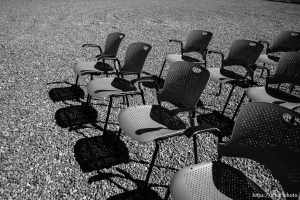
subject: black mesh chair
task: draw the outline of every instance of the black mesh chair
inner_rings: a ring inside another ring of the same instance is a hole
[[[262,43],[249,40],[235,40],[231,46],[228,54],[226,58],[224,58],[224,54],[222,52],[211,50],[208,51],[208,53],[216,53],[221,55],[221,68],[213,67],[208,69],[210,73],[210,80],[219,83],[219,91],[217,95],[220,95],[222,87],[222,84],[228,84],[233,85],[222,111],[223,116],[233,91],[236,86],[243,87],[248,87],[254,83],[254,70],[258,67],[254,64],[261,53],[263,49],[263,45]],[[234,71],[229,69],[230,66],[237,66],[241,69]],[[243,70],[247,73],[244,74]]]
[[[288,52],[283,54],[278,63],[273,75],[270,75],[270,70],[266,68],[268,75],[266,79],[266,86],[252,87],[248,88],[244,93],[240,102],[233,117],[237,114],[238,110],[241,105],[246,95],[251,101],[260,102],[264,102],[276,104],[291,109],[296,109],[300,107],[300,97],[292,94],[293,87],[300,84],[300,52]],[[282,89],[282,84],[288,84],[292,86],[288,92],[286,88]]]
[[[269,169],[272,174],[279,182],[287,195],[299,197],[300,188],[300,114],[288,109],[273,104],[254,102],[248,104],[242,109],[237,118],[230,141],[226,143],[219,141],[217,148],[219,157],[218,161],[203,163],[186,167],[178,171],[173,177],[167,194],[165,199],[167,199],[171,191],[172,199],[179,200],[220,199],[234,199],[238,200],[243,199],[271,199],[261,188],[240,171],[229,165],[221,162],[222,156],[231,157],[247,158],[259,162]],[[210,131],[201,127],[192,131],[186,131],[190,134],[196,134]]]
[[[157,99],[160,105],[148,105],[132,107],[129,107],[121,111],[119,115],[119,124],[124,133],[132,139],[141,142],[147,142],[154,141],[156,146],[148,172],[145,181],[144,189],[145,189],[149,180],[154,163],[159,150],[160,143],[164,140],[171,137],[177,136],[183,133],[187,126],[176,114],[183,112],[188,112],[191,126],[194,126],[194,122],[196,113],[196,105],[209,79],[209,72],[203,66],[203,64],[197,64],[184,61],[180,61],[171,64],[167,74],[164,86],[161,90],[157,91]],[[178,107],[178,109],[170,110],[161,106],[161,102],[168,102]],[[195,159],[197,159],[197,155],[195,155]]]
[[[213,35],[211,32],[200,30],[192,30],[188,35],[185,41],[183,42],[178,40],[172,39],[168,40],[171,42],[175,42],[180,44],[180,54],[168,54],[165,59],[159,75],[160,78],[161,76],[166,62],[170,64],[174,62],[181,61],[197,62],[201,62],[200,60],[185,54],[193,52],[200,54],[202,59],[206,67],[206,59],[207,49]]]
[[[75,87],[78,83],[79,76],[84,75],[88,75],[92,76],[97,75],[107,74],[107,73],[115,70],[116,69],[104,61],[115,59],[121,42],[124,38],[125,34],[117,32],[113,32],[115,33],[110,33],[107,37],[105,45],[104,52],[102,49],[100,45],[94,44],[85,44],[81,47],[91,47],[98,48],[100,52],[101,53],[96,56],[97,60],[98,61],[80,62],[74,64],[73,70],[76,75]],[[115,62],[114,65],[115,67]]]
[[[264,68],[266,65],[276,66],[278,62],[280,57],[278,54],[279,53],[292,51],[296,51],[300,50],[300,32],[290,31],[281,31],[274,39],[271,44],[269,42],[265,41],[260,41],[265,44],[266,44],[266,49],[265,53],[260,55],[257,61],[263,63]],[[263,69],[261,75],[261,77],[264,71]]]
[[[139,79],[143,67],[147,57],[152,47],[148,44],[140,42],[135,42],[137,43],[132,43],[127,47],[124,63],[121,67],[120,61],[116,58],[113,59],[118,63],[119,66],[115,73],[118,76],[114,78],[101,78],[95,79],[89,82],[87,86],[88,96],[87,100],[87,104],[90,105],[92,98],[97,99],[101,99],[105,97],[109,97],[109,103],[108,108],[107,115],[104,127],[104,134],[107,128],[110,112],[112,105],[113,98],[118,97],[126,97],[127,105],[129,104],[127,97],[129,95],[141,95],[143,103],[145,105],[144,93],[140,84],[138,88],[135,85],[136,80],[129,81],[123,78],[126,75],[136,75]]]

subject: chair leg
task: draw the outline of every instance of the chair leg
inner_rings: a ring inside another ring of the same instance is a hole
[[[88,94],[86,104],[89,106],[91,103],[91,95]]]
[[[144,93],[145,92],[141,91],[141,96],[143,105],[147,104],[146,103],[145,100]]]
[[[234,85],[233,85],[228,97],[225,104],[223,108],[222,115],[223,116],[225,112],[226,108],[228,104],[233,91],[235,87]]]
[[[152,170],[154,166],[155,160],[157,156],[159,149],[159,142],[155,140],[155,148],[154,153],[153,153],[151,162],[147,173],[146,178],[144,182],[144,184],[142,190],[142,191],[146,191],[147,186],[149,181]]]
[[[120,127],[117,134],[117,138],[114,146],[116,149],[119,144],[120,137],[122,130]]]
[[[103,133],[103,135],[105,135],[107,131],[107,129],[109,118],[112,105],[112,101],[113,97],[110,97],[110,101],[109,102],[107,114],[105,123]]]
[[[242,97],[236,109],[232,118],[233,121],[238,112],[240,107],[243,102],[246,95],[246,93],[244,92]]]
[[[129,102],[127,94],[125,97],[126,105],[128,108],[129,106]]]
[[[222,83],[220,83],[219,86],[219,90],[217,94],[216,95],[216,96],[220,96],[222,88]]]
[[[194,155],[195,164],[198,164],[198,160],[197,147],[197,135],[194,134],[193,137],[193,141]]]
[[[170,195],[170,189],[169,186],[165,195],[164,200],[168,200],[168,199]]]
[[[266,69],[262,69],[261,71],[260,78],[262,78],[263,74],[265,70]],[[265,67],[265,63],[264,62],[263,67]]]
[[[166,59],[165,59],[161,68],[161,70],[158,77],[161,77],[162,75],[163,70],[166,63]]]
[[[290,91],[288,92],[292,93],[293,89],[294,91],[295,85],[296,84],[291,84],[290,87]]]
[[[75,86],[77,86],[78,85],[79,75],[77,75],[76,78],[75,82]]]

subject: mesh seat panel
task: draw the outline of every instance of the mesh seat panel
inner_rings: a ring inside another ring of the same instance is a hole
[[[111,55],[112,57],[116,57],[121,41],[124,39],[125,35],[125,34],[118,32],[113,32],[115,33],[110,33],[107,37],[103,54],[106,55]]]
[[[198,101],[202,92],[207,84],[209,77],[209,71],[200,65],[193,63],[182,61],[180,62],[176,62],[171,65],[169,69],[167,77],[166,77],[163,89],[157,93],[157,97],[159,101],[167,101],[179,107],[184,108],[190,109],[194,108]]]
[[[275,37],[272,43],[267,51],[267,53],[279,52],[298,51],[300,48],[300,32],[290,31],[282,31]]]
[[[213,35],[211,32],[200,30],[192,30],[188,35],[184,43],[183,41],[182,53],[193,52],[203,51],[205,48],[206,50],[211,40]]]
[[[267,82],[273,84],[280,83],[291,83],[300,84],[300,52],[285,52],[281,57],[279,61],[275,71],[272,77],[268,78]]]
[[[126,51],[125,59],[123,67],[121,68],[120,69],[121,72],[130,72],[141,73],[141,71],[143,67],[148,54],[152,48],[151,45],[145,43],[137,42],[135,43],[131,43],[128,47]]]
[[[114,70],[112,66],[106,63],[100,62],[90,61],[92,62],[79,62],[74,65],[73,69],[75,73],[75,74],[80,75],[86,74],[89,73],[89,74],[96,73],[101,73],[105,72],[112,71]]]
[[[251,159],[262,163],[271,170],[272,174],[279,180],[286,192],[291,192],[300,191],[300,122],[299,124],[300,114],[290,110],[273,104],[255,102],[248,104],[241,110],[234,127],[231,140],[227,143],[218,145],[218,151],[220,155],[242,157]]]
[[[87,86],[87,88],[88,94],[95,98],[102,98],[111,95],[116,95],[124,92],[133,91],[137,91],[137,88],[132,84],[128,81],[120,78],[98,78],[100,79],[95,79],[89,82]]]
[[[254,186],[252,181],[247,178],[243,173],[236,169],[226,164],[219,162],[214,162],[210,163],[202,163],[197,165],[193,165],[189,167],[185,167],[176,173],[171,182],[170,188],[172,196],[175,200],[197,200],[201,199],[205,200],[218,199],[222,200],[231,199],[258,199],[254,196],[260,193],[262,197],[262,190],[256,185]]]
[[[126,135],[137,141],[142,142],[146,142],[154,140],[158,138],[163,137],[181,132],[185,130],[186,126],[184,122],[180,118],[173,114],[167,109],[160,106],[154,105],[147,105],[145,106],[140,106],[130,107],[125,109],[120,112],[118,121],[120,126]]]
[[[287,52],[282,55],[280,59],[273,75],[266,78],[266,87],[255,87],[249,88],[246,92],[246,94],[251,100],[278,104],[284,107],[290,108],[294,108],[300,105],[300,98],[292,94],[282,90],[279,88],[273,88],[268,85],[273,84],[290,83],[295,85],[300,84],[300,52]]]
[[[199,62],[201,61],[197,59],[189,56],[186,56],[178,54],[169,54],[166,56],[166,60],[169,64],[170,63],[181,61],[195,62]]]
[[[255,64],[256,61],[263,50],[264,46],[261,43],[249,40],[237,40],[235,41],[234,41],[230,48],[230,50],[227,57],[226,58],[223,62],[223,66],[238,65],[242,66],[246,66]]]

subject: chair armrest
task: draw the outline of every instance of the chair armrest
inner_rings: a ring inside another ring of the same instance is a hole
[[[218,139],[220,143],[222,140],[221,132],[218,128],[214,127],[211,125],[204,122],[203,121],[200,125],[191,127],[185,130],[184,135],[186,135],[186,137],[191,138],[193,135],[198,134],[204,133],[206,132],[217,133]]]
[[[84,44],[82,45],[83,49],[85,47],[94,47],[99,48],[100,53],[102,53],[103,52],[101,47],[99,46],[101,45],[93,44]]]
[[[267,70],[267,77],[270,76],[270,69],[266,67],[262,66],[260,66],[256,68],[259,69]]]
[[[174,39],[170,39],[169,42],[172,42],[179,43],[181,47],[181,50],[183,48],[183,44],[182,41]]]
[[[173,114],[173,115],[177,115],[178,113],[187,112],[191,113],[197,111],[194,109],[188,109],[182,108],[178,108],[176,109],[175,109],[171,111]]]
[[[269,48],[270,44],[270,43],[266,41],[261,40],[257,42],[260,42],[258,43],[266,44],[267,50]]]
[[[213,50],[207,50],[207,53],[210,54],[214,53],[217,54],[221,55],[222,61],[223,61],[225,56],[223,55],[225,54],[219,51]]]
[[[151,76],[145,76],[147,77],[142,77],[134,79],[130,81],[133,85],[134,84],[138,82],[138,83],[149,82],[156,82],[156,80]]]
[[[95,56],[97,59],[98,60],[108,58],[116,58],[112,55],[99,54]]]

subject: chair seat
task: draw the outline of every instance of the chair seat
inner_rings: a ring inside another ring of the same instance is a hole
[[[186,167],[178,171],[173,177],[171,181],[170,188],[171,193],[173,199],[178,200],[213,200],[246,199],[258,199],[258,196],[259,195],[266,197],[267,196],[259,186],[258,186],[241,172],[238,170],[224,163],[218,162],[210,162],[208,163],[203,163]],[[268,199],[266,198],[259,198],[260,199]]]
[[[183,56],[180,54],[169,54],[166,56],[166,60],[168,63],[172,63],[180,61],[196,62],[200,62],[201,61],[195,58],[193,58],[189,56]]]
[[[278,57],[266,55],[267,54],[261,54],[257,60],[257,62],[259,62],[271,65],[277,65],[278,61]]]
[[[114,69],[113,67],[106,63],[93,61],[89,61],[91,62],[79,62],[74,65],[73,69],[76,75],[93,74],[100,74],[104,72],[113,71]]]
[[[145,105],[143,106],[128,107],[120,112],[119,117],[119,122],[120,126],[125,134],[134,140],[141,142],[146,142],[161,138],[178,134],[184,131],[186,127],[185,123],[177,116],[167,109],[161,106],[157,105]]]
[[[219,68],[207,68],[207,69],[210,73],[210,80],[219,83],[230,83],[228,82],[236,80],[240,79],[244,79],[244,77],[233,72],[228,70],[222,70]]]
[[[98,99],[112,95],[117,95],[125,92],[129,92],[131,91],[135,92],[138,90],[137,89],[133,84],[126,80],[121,78],[98,78],[100,79],[95,79],[89,82],[87,86],[87,90],[89,94],[90,95],[94,98],[100,98]]]
[[[265,102],[270,103],[277,104],[284,107],[291,109],[296,108],[294,107],[300,106],[300,98],[296,96],[284,92],[277,89],[271,88],[269,88],[268,87],[267,92],[265,87],[251,87],[246,90],[246,94],[252,101],[261,102]]]

